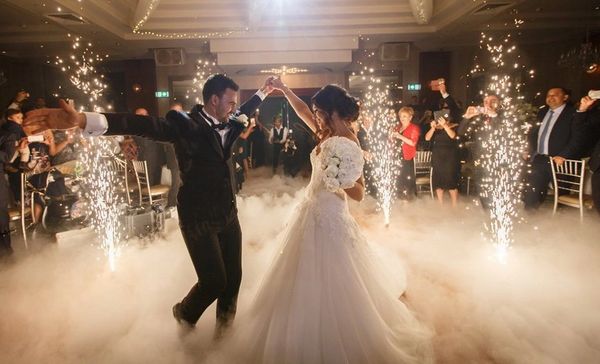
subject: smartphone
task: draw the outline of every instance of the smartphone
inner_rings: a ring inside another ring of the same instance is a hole
[[[437,110],[439,111],[434,111],[434,119],[437,123],[437,120],[441,117],[445,118],[443,119],[449,120],[449,114],[447,110]]]
[[[37,135],[33,135],[26,137],[28,138],[28,142],[32,143],[35,142],[43,142],[44,140],[44,136],[43,134],[39,134]]]
[[[432,91],[438,91],[440,90],[440,86],[441,84],[445,84],[445,79],[441,78],[438,79],[430,81],[430,87]]]

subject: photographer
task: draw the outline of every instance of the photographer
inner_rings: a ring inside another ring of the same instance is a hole
[[[28,179],[32,186],[43,193],[45,196],[52,197],[60,196],[66,194],[66,189],[63,175],[58,171],[52,169],[51,158],[55,156],[59,153],[69,144],[73,142],[73,135],[69,133],[67,139],[58,144],[55,141],[53,132],[48,129],[42,134],[28,137],[31,138],[37,137],[42,140],[30,140],[29,147],[32,156],[28,166],[31,170],[32,174]],[[37,193],[34,199],[34,222],[39,222],[45,205],[44,199]]]
[[[23,117],[23,113],[17,109],[8,109],[5,114],[6,121],[0,128],[0,132],[6,135],[14,135],[15,140],[19,141],[26,137],[22,127]],[[14,160],[5,164],[5,169],[8,177],[10,189],[11,190],[15,201],[20,201],[21,180],[20,173],[20,160]]]
[[[9,208],[10,194],[5,175],[5,168],[19,153],[19,151],[27,150],[27,138],[24,138],[20,141],[17,140],[16,135],[3,128],[0,131],[0,259],[13,253],[11,242],[9,220]]]
[[[463,150],[467,151],[465,158],[467,165],[472,169],[474,177],[478,187],[480,200],[483,208],[487,209],[489,202],[489,188],[492,186],[485,186],[483,181],[485,180],[485,172],[482,166],[482,152],[479,148],[481,145],[481,140],[487,140],[497,124],[500,120],[498,109],[499,105],[499,98],[495,95],[488,95],[484,97],[482,106],[469,106],[466,111],[460,124],[457,131]]]
[[[432,173],[432,186],[436,193],[438,201],[443,205],[444,191],[448,191],[451,199],[452,206],[456,208],[458,197],[458,188],[460,172],[460,166],[459,149],[455,129],[459,125],[449,121],[450,115],[436,112],[437,121],[433,120],[430,124],[430,129],[425,136],[425,141],[431,141],[432,161],[433,172]]]
[[[23,106],[23,105],[30,96],[30,95],[27,91],[21,90],[15,96],[7,108],[8,109],[12,109],[21,111]]]

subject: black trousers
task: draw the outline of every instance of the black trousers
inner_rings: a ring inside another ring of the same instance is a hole
[[[167,207],[177,206],[177,195],[181,184],[180,177],[180,173],[178,164],[175,153],[174,148],[171,144],[165,143],[164,146],[166,160],[166,164],[171,173],[171,184],[168,195],[168,200]]]
[[[237,298],[241,281],[242,272],[241,261],[241,243],[242,239],[241,230],[237,215],[225,227],[213,226],[202,221],[195,221],[190,215],[186,216],[185,212],[180,210],[180,225],[184,240],[193,263],[199,281],[193,286],[187,295],[182,301],[182,308],[183,318],[190,323],[195,323],[209,306],[216,300],[217,304],[217,323],[221,325],[226,324],[235,317],[237,305]]]
[[[527,178],[527,184],[525,191],[524,200],[526,209],[535,209],[539,207],[544,200],[546,196],[549,184],[552,180],[552,172],[549,157],[545,155],[536,155],[533,160],[530,173]]]
[[[402,162],[398,179],[397,183],[398,191],[398,197],[401,199],[413,200],[416,196],[416,183],[414,169],[414,159],[406,160],[402,159]]]
[[[8,208],[9,196],[10,191],[4,173],[0,172],[0,257],[11,254],[12,252],[10,232]],[[4,168],[3,167],[0,163],[0,168]]]
[[[592,174],[592,194],[594,205],[599,214],[600,214],[600,169],[598,170]]]
[[[279,143],[273,143],[273,155],[272,166],[274,171],[276,170],[279,164],[279,161],[282,148],[283,145]]]

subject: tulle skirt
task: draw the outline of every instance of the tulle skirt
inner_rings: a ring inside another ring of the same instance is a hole
[[[346,199],[329,192],[323,191],[308,197],[296,209],[283,235],[282,245],[265,277],[249,310],[238,318],[230,335],[223,340],[220,352],[226,352],[228,362],[285,364],[314,363],[425,363],[433,361],[429,330],[419,323],[398,297],[403,293],[397,283],[404,278],[390,275],[369,245],[348,210]]]

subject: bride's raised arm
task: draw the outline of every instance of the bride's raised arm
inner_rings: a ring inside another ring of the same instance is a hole
[[[292,91],[285,85],[281,79],[278,78],[272,81],[272,86],[276,89],[282,91],[286,98],[290,103],[296,113],[307,126],[315,133],[317,132],[317,126],[312,112],[309,106]]]

